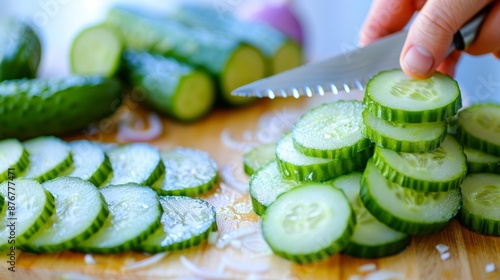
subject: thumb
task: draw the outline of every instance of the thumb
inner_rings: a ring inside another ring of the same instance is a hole
[[[454,33],[459,30],[462,25],[491,1],[487,0],[429,0],[423,7],[410,28],[406,41],[401,54],[400,61],[402,69],[410,76],[417,78],[425,78],[432,74],[437,67],[442,63],[451,44]]]

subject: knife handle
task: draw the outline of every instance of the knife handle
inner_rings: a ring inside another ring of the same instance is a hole
[[[484,19],[491,8],[491,4],[484,8],[480,11],[459,30],[455,33],[453,39],[453,43],[449,50],[447,54],[451,53],[454,49],[462,51],[464,50],[474,41]]]

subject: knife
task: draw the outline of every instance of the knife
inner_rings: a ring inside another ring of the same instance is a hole
[[[232,95],[248,97],[267,97],[273,99],[277,97],[287,97],[291,96],[298,98],[304,95],[310,97],[315,94],[324,95],[328,93],[337,94],[342,91],[348,93],[353,89],[363,90],[370,78],[381,70],[400,68],[399,59],[408,31],[404,30],[383,38],[367,46],[346,52],[322,61],[309,63],[251,83],[238,88],[232,91]],[[452,45],[448,51],[448,55],[454,49],[463,50],[473,41],[482,22],[487,13],[487,7],[481,11],[461,28],[454,36]]]

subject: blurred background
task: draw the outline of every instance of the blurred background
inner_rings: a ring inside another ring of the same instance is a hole
[[[40,76],[59,76],[69,74],[68,51],[75,36],[85,27],[97,23],[103,19],[109,7],[119,3],[137,5],[138,1],[126,0],[27,0],[20,1],[6,0],[0,0],[0,18],[11,16],[21,16],[32,20],[36,25],[42,38],[43,50],[42,63],[40,67]],[[371,4],[370,0],[346,1],[322,0],[293,0],[293,8],[303,25],[305,34],[305,48],[307,61],[313,61],[341,53],[356,47],[360,29]],[[500,102],[500,62],[491,55],[476,57],[465,55],[461,61],[455,77],[458,81],[462,90],[466,102],[472,103],[490,101]],[[190,2],[212,5],[224,10],[242,12],[255,6],[260,0],[199,0]],[[141,0],[140,7],[151,7],[159,11],[163,10],[167,11],[183,0]]]

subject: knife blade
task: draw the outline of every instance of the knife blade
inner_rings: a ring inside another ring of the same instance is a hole
[[[277,97],[293,97],[298,98],[303,95],[310,97],[316,94],[323,95],[330,93],[337,94],[341,92],[349,93],[353,89],[363,90],[371,77],[382,70],[400,68],[399,59],[408,31],[404,30],[385,37],[367,46],[351,50],[325,60],[309,63],[251,83],[238,88],[232,91],[232,95],[248,97],[267,97],[273,99]],[[462,50],[472,42],[486,14],[485,8],[457,32],[453,39],[453,43],[448,52],[449,54],[454,48]]]

